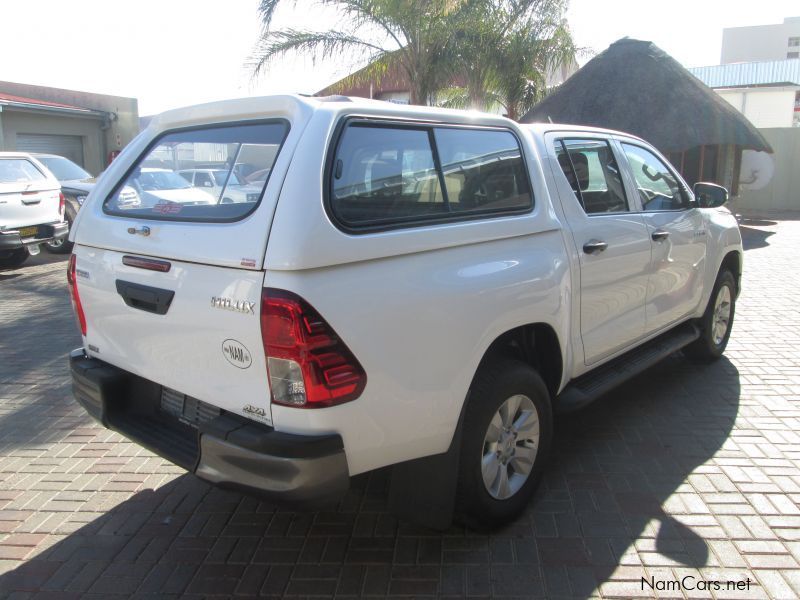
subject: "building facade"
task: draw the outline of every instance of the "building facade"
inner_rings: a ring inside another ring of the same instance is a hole
[[[759,129],[767,128],[800,127],[800,59],[785,59],[774,61],[727,64],[689,69],[690,72],[738,110]]]
[[[721,65],[742,62],[761,62],[800,58],[800,17],[790,17],[784,19],[783,23],[776,24],[728,28],[723,29],[723,36],[721,56]]]
[[[796,168],[800,160],[800,58],[771,61],[727,64],[690,69],[693,74],[752,122],[773,148],[773,154],[748,150],[743,152],[738,172],[741,194],[735,199],[734,207],[738,212],[763,216],[778,213],[800,211],[800,171]]]
[[[95,175],[104,170],[115,153],[122,149],[139,132],[138,115],[138,104],[136,99],[8,82],[0,82],[0,151],[20,151],[50,153],[65,156]]]

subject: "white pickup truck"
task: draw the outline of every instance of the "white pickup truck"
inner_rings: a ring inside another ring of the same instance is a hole
[[[65,238],[68,231],[68,224],[64,222],[65,208],[65,199],[59,182],[45,166],[30,154],[17,152],[0,152],[0,269],[9,269],[19,267],[32,255],[39,254],[41,244]]]
[[[446,527],[454,516],[472,526],[494,526],[514,518],[526,506],[540,479],[553,436],[552,413],[577,409],[680,348],[690,360],[709,361],[721,356],[730,335],[742,267],[742,240],[723,187],[698,182],[692,192],[666,159],[644,141],[624,133],[553,124],[522,126],[502,117],[353,99],[274,96],[209,104],[163,113],[109,167],[76,217],[68,279],[84,345],[70,355],[75,397],[95,419],[208,481],[310,508],[340,499],[354,475],[392,465],[390,504],[401,515],[433,526]],[[211,203],[179,198],[131,207],[119,197],[148,167],[183,172],[199,166],[232,172],[268,172],[259,197],[226,204],[222,188]]]

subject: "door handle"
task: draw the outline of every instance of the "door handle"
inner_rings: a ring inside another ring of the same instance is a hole
[[[122,298],[125,304],[133,308],[160,315],[165,315],[167,312],[176,293],[172,290],[167,290],[126,281],[120,280],[116,280],[115,284],[117,292]]]
[[[666,240],[669,236],[671,234],[667,231],[660,229],[654,231],[651,235],[652,240],[659,242]]]
[[[609,246],[605,241],[594,239],[592,239],[583,245],[583,251],[587,254],[592,254],[599,253],[605,250]]]
[[[131,227],[127,229],[127,233],[133,235],[138,234],[146,237],[150,235],[151,232],[149,226],[143,226],[139,228]]]

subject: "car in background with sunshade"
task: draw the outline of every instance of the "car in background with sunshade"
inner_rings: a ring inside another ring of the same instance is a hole
[[[44,165],[29,154],[16,152],[0,152],[0,268],[15,268],[22,265],[29,256],[38,254],[41,245],[53,239],[63,238],[68,232],[68,226],[64,220],[65,202],[59,182]]]
[[[241,181],[235,172],[220,168],[214,169],[210,168],[204,169],[179,169],[178,174],[194,187],[203,189],[214,196],[218,202],[225,204],[246,202],[255,203],[260,197],[264,182],[259,186],[253,185],[248,182]]]
[[[61,190],[65,199],[65,211],[64,218],[70,229],[79,209],[88,195],[95,186],[96,178],[76,163],[62,156],[51,154],[36,153],[32,155],[47,168],[61,184]],[[44,248],[52,253],[63,254],[71,252],[72,244],[66,236],[45,242]],[[131,188],[127,188],[120,193],[125,197],[121,200],[131,206],[139,206],[139,198],[136,192]]]

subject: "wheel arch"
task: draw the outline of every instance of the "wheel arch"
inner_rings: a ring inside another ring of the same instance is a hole
[[[557,395],[561,385],[564,366],[564,362],[561,344],[554,328],[549,324],[540,322],[518,326],[501,334],[490,344],[480,361],[476,373],[485,365],[487,361],[500,356],[519,360],[533,367],[544,380],[552,399]]]
[[[732,250],[725,254],[717,271],[717,277],[724,268],[730,270],[733,274],[736,284],[737,297],[741,287],[742,265],[743,260],[742,253],[738,250]]]

